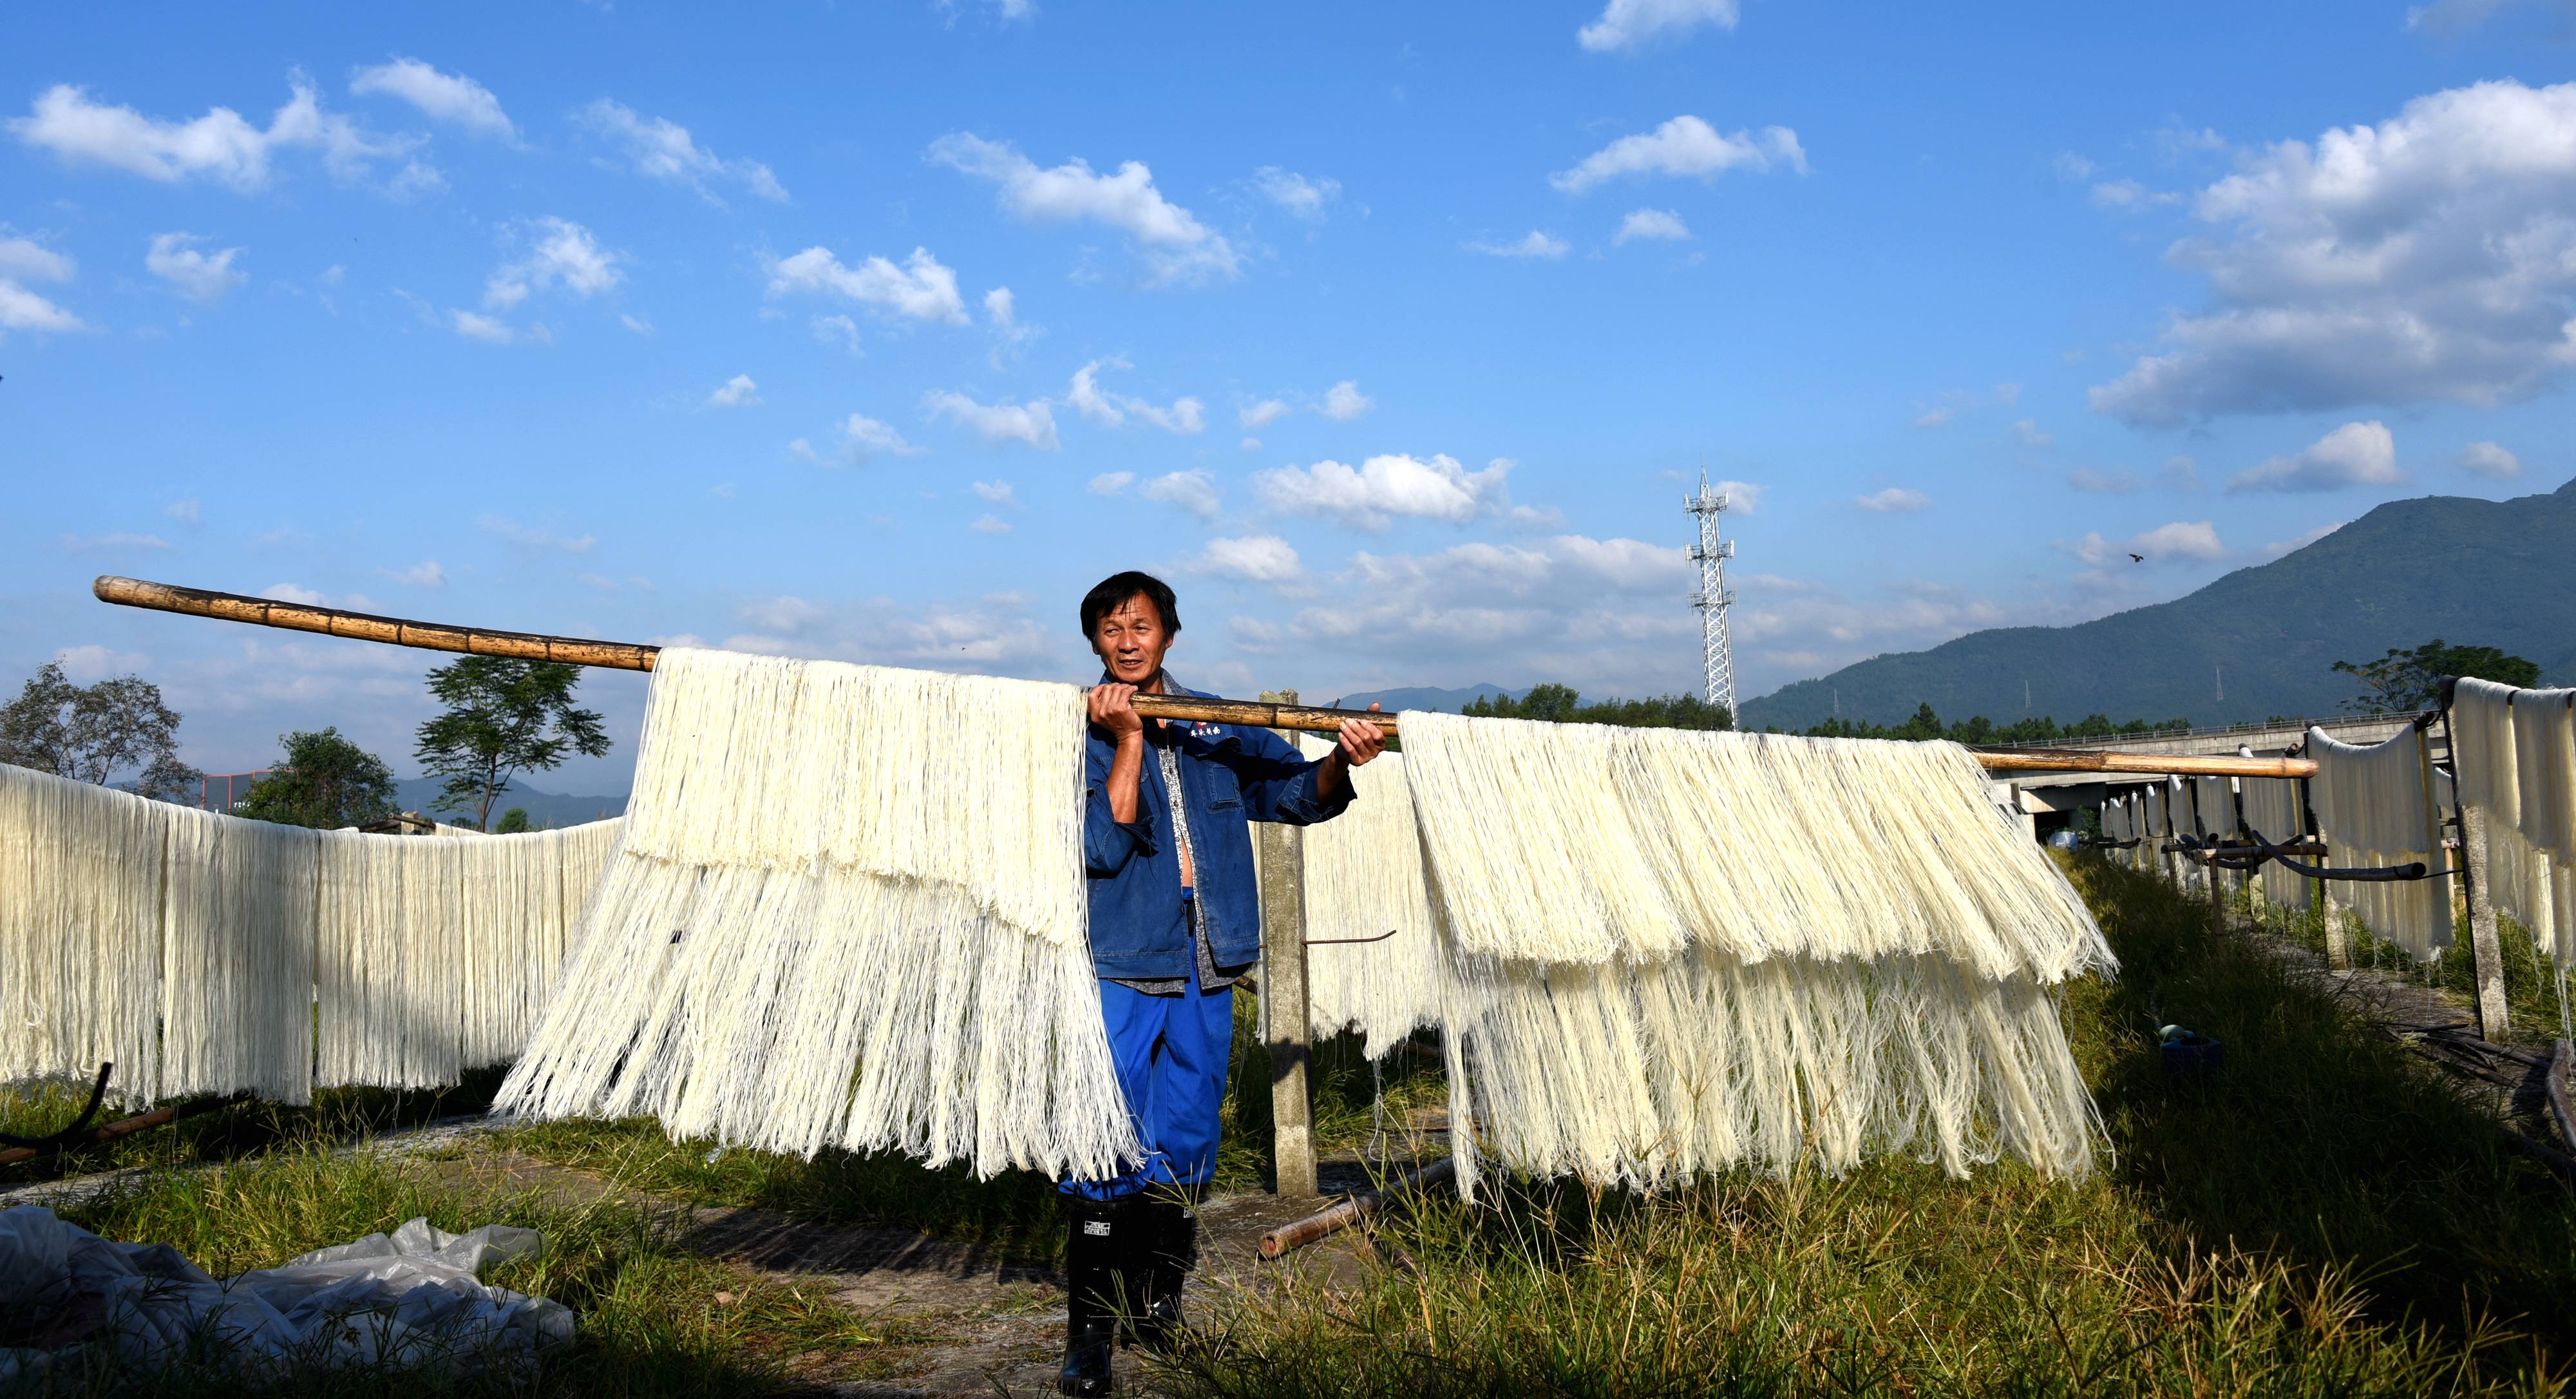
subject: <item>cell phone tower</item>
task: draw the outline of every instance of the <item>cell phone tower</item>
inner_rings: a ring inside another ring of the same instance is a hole
[[[1725,584],[1725,562],[1734,555],[1733,543],[1722,537],[1721,517],[1729,505],[1728,495],[1712,489],[1703,470],[1698,494],[1685,499],[1686,508],[1698,524],[1698,541],[1688,552],[1700,567],[1700,586],[1689,599],[1702,618],[1706,702],[1723,707],[1729,715],[1736,714],[1729,617],[1733,595]]]

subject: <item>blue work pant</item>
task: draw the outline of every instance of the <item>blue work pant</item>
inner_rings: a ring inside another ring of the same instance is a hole
[[[1098,983],[1115,1072],[1145,1155],[1142,1164],[1107,1180],[1062,1181],[1059,1191],[1097,1201],[1120,1199],[1159,1185],[1204,1186],[1213,1174],[1219,1140],[1221,1112],[1233,1033],[1232,987],[1203,992],[1194,966],[1181,995],[1150,995],[1105,979]]]

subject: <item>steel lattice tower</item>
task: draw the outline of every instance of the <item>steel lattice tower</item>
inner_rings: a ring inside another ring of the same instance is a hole
[[[1698,494],[1685,499],[1686,510],[1697,520],[1699,537],[1688,553],[1700,566],[1700,587],[1689,600],[1702,617],[1706,699],[1709,704],[1723,706],[1731,716],[1735,711],[1729,614],[1733,596],[1725,584],[1725,561],[1733,556],[1733,544],[1722,537],[1721,516],[1730,504],[1727,495],[1712,490],[1703,471]]]

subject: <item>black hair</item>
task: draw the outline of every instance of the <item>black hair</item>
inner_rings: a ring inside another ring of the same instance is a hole
[[[1081,601],[1080,614],[1083,634],[1087,641],[1094,637],[1099,620],[1136,596],[1145,596],[1156,609],[1168,635],[1177,635],[1182,626],[1173,590],[1158,578],[1140,571],[1130,570],[1115,574],[1094,586]]]

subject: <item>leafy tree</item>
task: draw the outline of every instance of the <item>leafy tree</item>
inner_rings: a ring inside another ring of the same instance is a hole
[[[232,808],[232,815],[316,829],[333,829],[361,824],[392,813],[396,798],[396,780],[385,762],[337,733],[335,726],[316,732],[297,731],[280,737],[286,754],[281,763],[257,781]]]
[[[1806,736],[1916,740],[1943,739],[1973,746],[2015,746],[2062,739],[2097,739],[2185,730],[2191,726],[2187,717],[2154,722],[2136,719],[2116,724],[2104,714],[2089,715],[2075,723],[2061,726],[2051,716],[2035,716],[1999,726],[1982,715],[1945,725],[1926,702],[1907,721],[1894,727],[1858,721],[1833,719],[1803,731]]]
[[[514,806],[505,811],[493,829],[493,834],[506,834],[525,833],[532,829],[530,818],[525,808]]]
[[[105,786],[119,770],[138,769],[130,789],[144,796],[176,802],[190,795],[201,774],[176,756],[176,732],[182,718],[163,702],[158,686],[134,676],[105,679],[85,687],[70,683],[57,663],[47,663],[26,683],[19,697],[0,710],[0,761]]]
[[[2412,650],[2392,648],[2380,660],[2358,663],[2337,660],[2331,668],[2334,672],[2351,675],[2363,688],[2363,694],[2345,699],[2342,707],[2353,712],[2423,709],[2437,702],[2442,677],[2478,678],[2526,688],[2536,686],[2541,675],[2538,664],[2487,646],[2451,646],[2437,638]]]
[[[1579,722],[1621,726],[1721,730],[1731,729],[1734,723],[1727,709],[1691,695],[1660,696],[1637,700],[1611,700],[1584,706],[1577,691],[1565,685],[1538,684],[1517,702],[1506,695],[1481,696],[1462,707],[1462,713],[1472,717],[1506,717],[1552,722]]]
[[[428,776],[444,779],[439,802],[441,809],[474,812],[473,825],[488,829],[492,805],[514,774],[555,769],[573,752],[596,757],[610,749],[599,713],[574,707],[571,697],[579,682],[579,669],[569,664],[471,655],[428,673],[429,689],[447,708],[419,728],[416,756]]]

